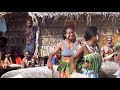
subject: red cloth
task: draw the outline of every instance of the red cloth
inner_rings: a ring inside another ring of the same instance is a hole
[[[21,64],[22,60],[20,57],[17,57],[15,60],[16,64]]]

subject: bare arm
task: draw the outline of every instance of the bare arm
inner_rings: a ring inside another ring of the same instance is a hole
[[[53,52],[49,55],[48,61],[51,62],[51,61],[53,57],[61,48],[61,46],[62,42],[60,42],[56,47]]]
[[[101,51],[101,55],[103,56],[104,51],[102,46]]]
[[[102,57],[103,61],[104,59],[104,48],[102,46],[100,53]]]
[[[13,64],[12,58],[10,57],[9,56],[10,62],[10,64]]]
[[[24,58],[21,63],[21,68],[25,68],[25,65]]]
[[[69,60],[71,65],[73,65],[76,59],[81,56],[83,55],[84,47],[82,44],[76,51],[74,55],[71,56],[70,60]]]

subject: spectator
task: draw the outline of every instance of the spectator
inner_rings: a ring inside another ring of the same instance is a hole
[[[30,57],[30,53],[28,51],[24,51],[24,58],[22,60],[21,64],[21,68],[26,68],[30,66],[30,61],[31,63]]]
[[[31,56],[34,54],[35,44],[36,32],[36,28],[33,27],[33,23],[31,19],[28,19],[26,22],[26,26],[25,33],[26,43],[25,50],[29,51]]]
[[[106,42],[107,41],[106,45],[102,46],[101,51],[101,56],[102,54],[103,61],[109,61],[113,60],[113,57],[112,57],[105,59],[104,58],[113,53],[114,52],[114,48],[112,44],[112,37],[107,37],[107,38]]]
[[[52,64],[58,64],[61,58],[61,51],[60,49],[52,59]]]
[[[19,55],[18,51],[17,50],[13,50],[13,58],[12,56],[13,63],[17,64],[21,64],[22,60],[20,56]]]
[[[10,52],[7,52],[5,55],[5,60],[2,62],[4,63],[3,67],[6,68],[8,65],[13,64]]]

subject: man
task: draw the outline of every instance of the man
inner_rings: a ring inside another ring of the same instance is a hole
[[[109,61],[113,60],[113,56],[108,58],[106,58],[107,56],[112,54],[114,52],[113,48],[114,49],[113,45],[112,44],[112,37],[108,36],[106,41],[107,41],[106,45],[105,45],[101,48],[101,52],[103,60],[104,61]]]
[[[35,36],[36,32],[32,25],[33,25],[32,20],[30,18],[28,21],[27,19],[26,26],[27,26],[25,31],[26,43],[25,50],[29,51],[31,56],[34,54],[35,42]]]
[[[30,67],[31,60],[30,59],[30,55],[29,51],[24,51],[24,58],[22,60],[21,64],[21,68],[26,68]]]
[[[61,58],[61,51],[60,49],[52,59],[52,64],[58,64]]]

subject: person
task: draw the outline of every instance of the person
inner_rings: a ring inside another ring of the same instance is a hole
[[[35,47],[35,43],[36,33],[36,29],[37,28],[33,27],[33,23],[31,19],[28,19],[26,22],[26,26],[25,33],[26,43],[25,50],[29,51],[31,55],[32,56],[33,56]]]
[[[112,44],[112,37],[110,36],[108,36],[106,40],[107,42],[107,44],[103,46],[102,46],[101,50],[101,54],[103,59],[103,61],[112,61],[113,60],[113,56],[109,57],[111,58],[106,58],[105,60],[105,56],[106,57],[114,52],[114,46]]]
[[[116,31],[118,36],[119,36],[119,37],[115,45],[114,44],[114,49],[115,55],[114,56],[114,60],[117,64],[120,60],[120,29],[119,27]]]
[[[58,64],[61,58],[61,50],[59,50],[54,56],[52,59],[52,64]]]
[[[90,62],[89,61],[85,61],[83,64],[81,72],[82,70],[83,73],[82,74],[86,75],[91,78],[98,78],[98,74],[97,74],[92,70],[89,69],[90,65]]]
[[[21,68],[28,68],[29,67],[31,62],[30,57],[30,52],[28,51],[24,51],[24,58],[22,60],[21,64]]]
[[[63,37],[64,40],[60,42],[59,43],[55,48],[53,52],[49,55],[48,62],[47,64],[49,69],[53,70],[52,59],[55,54],[60,50],[61,50],[61,59],[58,65],[57,71],[59,71],[59,78],[69,78],[71,73],[70,71],[69,64],[69,60],[72,55],[73,55],[76,48],[79,44],[80,43],[76,40],[75,35],[75,25],[76,25],[74,21],[75,20],[73,20],[69,19],[71,20],[66,20],[64,24]]]
[[[10,52],[6,52],[5,56],[5,60],[3,62],[3,67],[5,68],[11,64],[13,64]]]
[[[22,60],[20,56],[19,55],[19,54],[17,50],[13,50],[12,54],[13,52],[13,56],[12,59],[14,64],[21,64]]]
[[[101,66],[102,61],[102,57],[98,51],[100,51],[96,49],[99,49],[97,45],[96,44],[99,39],[98,35],[98,31],[96,27],[94,26],[87,26],[86,31],[85,29],[84,38],[87,40],[84,42],[82,42],[80,47],[78,48],[77,49],[74,55],[73,54],[69,60],[70,62],[70,71],[72,72],[76,72],[81,73],[81,70],[84,62],[88,61],[90,62],[90,66],[88,70],[91,70],[95,72],[97,76],[99,71],[99,70]],[[79,59],[76,58],[80,57],[79,58]]]
[[[38,66],[39,61],[37,56],[33,55],[33,56],[31,60],[30,67],[33,67]]]

